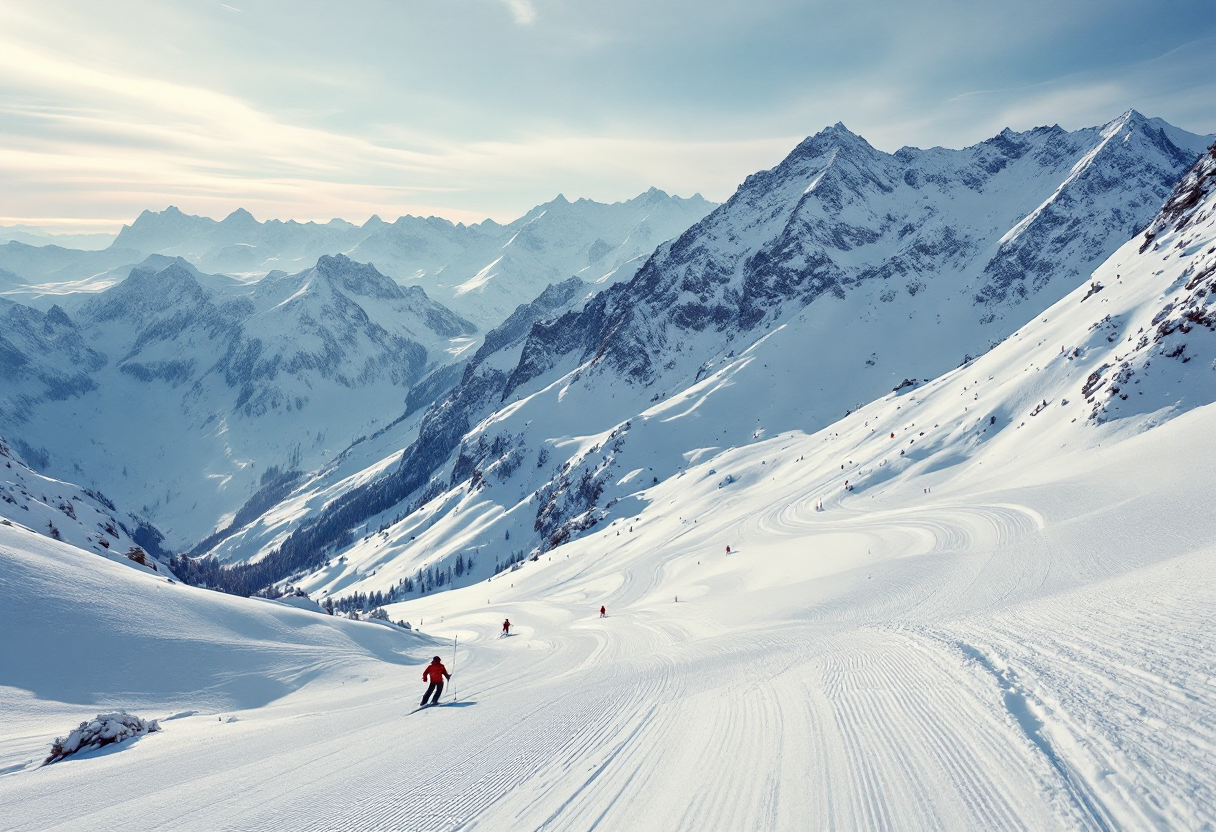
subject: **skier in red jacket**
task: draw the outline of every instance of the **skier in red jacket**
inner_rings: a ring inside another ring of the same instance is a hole
[[[442,663],[439,656],[435,656],[429,666],[423,671],[422,680],[429,681],[430,684],[420,703],[420,708],[428,705],[428,698],[432,699],[431,704],[437,705],[442,694],[445,678],[450,680],[450,675]]]
[[[606,617],[606,607],[602,605],[600,608],[600,617],[602,618]]]

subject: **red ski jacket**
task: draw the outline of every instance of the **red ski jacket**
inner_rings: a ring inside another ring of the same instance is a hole
[[[450,675],[442,663],[431,663],[424,671],[421,680],[432,683],[441,683],[445,677],[450,678]]]

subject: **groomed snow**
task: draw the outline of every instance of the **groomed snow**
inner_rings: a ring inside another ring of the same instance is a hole
[[[0,750],[0,800],[12,829],[811,829],[1199,829],[1216,822],[1216,654],[1215,481],[1194,437],[1210,435],[1216,413],[1207,406],[1134,436],[1104,426],[1095,447],[1054,458],[1049,448],[1000,466],[990,458],[890,481],[883,489],[825,495],[806,470],[826,444],[824,436],[776,437],[730,453],[739,478],[730,500],[702,469],[650,489],[651,508],[629,529],[627,520],[484,583],[395,606],[391,611],[440,640],[458,636],[454,706],[414,714],[424,660],[438,651],[451,666],[452,643],[175,585],[16,529],[0,528],[5,634],[2,678],[7,728]],[[101,709],[122,707],[162,721],[165,730],[113,751],[34,770],[54,736]],[[515,624],[511,638],[496,638],[504,615]]]

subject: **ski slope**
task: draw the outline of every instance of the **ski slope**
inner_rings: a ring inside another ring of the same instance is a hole
[[[189,588],[20,528],[0,525],[0,804],[6,829],[235,830],[799,830],[1210,829],[1216,827],[1216,491],[1210,437],[1216,429],[1216,332],[1207,325],[1216,261],[1216,153],[1185,179],[1146,235],[1123,246],[1082,285],[987,354],[931,382],[888,394],[817,433],[754,431],[751,441],[687,452],[680,472],[658,483],[640,468],[622,476],[612,510],[588,533],[488,580],[390,605],[391,618],[415,625],[410,631]],[[122,709],[162,721],[165,731],[39,769],[53,739],[94,714]],[[660,402],[635,419],[652,455],[667,437],[713,439],[686,416],[707,411],[691,394]],[[444,706],[414,713],[426,660],[438,652],[456,673]],[[390,564],[354,547],[343,569],[369,589],[395,581]],[[444,517],[496,516],[493,490],[468,489]],[[729,366],[699,384],[730,390]],[[563,437],[566,446],[602,444],[604,437]],[[756,418],[740,397],[735,420]],[[515,624],[511,637],[497,637],[504,616]]]
[[[65,545],[0,527],[6,599],[16,581],[26,588],[22,602],[5,601],[3,631],[43,637],[56,654],[83,631],[57,625],[126,609],[121,627],[89,626],[92,651],[126,658],[103,682],[62,684],[55,671],[86,664],[82,643],[60,663],[3,661],[5,711],[14,715],[0,749],[0,802],[13,829],[809,829],[1199,829],[1215,823],[1216,631],[1209,614],[1216,597],[1216,485],[1193,437],[1211,434],[1214,414],[1208,406],[1131,437],[1105,426],[1096,446],[1053,459],[1049,448],[1018,466],[964,466],[892,481],[879,490],[828,494],[804,472],[836,449],[822,436],[780,436],[733,452],[740,491],[725,501],[714,477],[698,470],[650,489],[651,510],[602,531],[480,584],[393,607],[435,639],[183,587],[96,558],[59,574],[45,562]],[[99,711],[119,706],[162,720],[166,730],[108,752],[33,769],[53,737]],[[455,704],[414,714],[422,667],[433,651],[450,663],[456,636]],[[505,615],[515,624],[512,637],[496,637]]]
[[[719,447],[696,388],[637,414],[638,461],[674,444],[688,465],[661,483],[639,467],[623,476],[602,520],[584,535],[484,581],[389,606],[411,631],[191,588],[16,526],[0,524],[0,809],[12,830],[711,830],[1209,830],[1216,827],[1216,532],[1210,438],[1216,427],[1216,149],[1186,177],[1144,235],[1125,244],[1082,285],[979,359],[920,386],[911,382],[815,433],[776,432]],[[38,769],[52,741],[86,718],[121,708],[162,723],[165,731]],[[415,713],[424,665],[438,652],[456,673],[445,704]],[[393,583],[392,564],[354,546],[341,570],[370,589]],[[492,489],[464,489],[445,517],[497,517]],[[743,384],[733,387],[733,420],[752,421],[764,400]],[[604,437],[557,437],[551,441],[603,457]],[[698,388],[732,389],[731,364]],[[498,637],[503,616],[515,624],[511,637]]]

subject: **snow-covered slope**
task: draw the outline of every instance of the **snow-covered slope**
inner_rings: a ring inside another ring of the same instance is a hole
[[[164,720],[165,735],[191,736],[200,743],[239,741],[244,732],[234,717],[218,722],[216,714],[264,706],[306,685],[322,701],[338,692],[354,691],[373,668],[377,673],[429,656],[434,648],[428,638],[393,626],[357,622],[304,611],[273,601],[236,598],[171,581],[163,571],[134,570],[19,527],[0,524],[0,630],[0,702],[6,717],[0,737],[0,777],[11,778],[14,771],[37,765],[46,755],[46,736],[63,735],[78,722],[101,711],[121,709]],[[28,826],[28,803],[4,798],[4,827]],[[62,822],[74,812],[62,803],[63,810],[41,815],[40,823]],[[110,754],[127,750],[123,745],[94,755],[93,764]],[[137,812],[111,826],[140,823]],[[101,804],[78,793],[77,806]],[[68,773],[79,761],[62,765]]]
[[[535,326],[514,361],[500,368],[501,377],[472,376],[434,407],[393,471],[341,497],[288,538],[277,535],[256,556],[278,548],[285,566],[308,566],[379,530],[384,547],[375,562],[401,561],[393,569],[399,581],[423,568],[453,568],[460,548],[493,551],[465,581],[484,577],[483,570],[568,539],[598,521],[609,502],[647,480],[664,480],[716,450],[787,430],[813,432],[887,390],[908,389],[980,354],[1012,332],[1020,316],[1029,317],[1075,288],[1118,245],[1147,224],[1193,158],[1141,115],[1131,112],[1103,127],[1069,134],[1055,127],[1002,135],[969,149],[880,153],[838,124],[805,141],[777,168],[750,177],[731,200],[676,240],[660,247],[633,280],[607,289],[580,310]],[[460,510],[470,486],[487,502],[482,515]],[[408,516],[395,535],[381,527]]]
[[[161,528],[174,549],[205,538],[260,488],[282,489],[290,480],[400,415],[411,384],[464,349],[476,329],[414,287],[403,288],[371,267],[339,257],[322,257],[315,267],[295,275],[275,273],[255,284],[203,285],[196,269],[175,260],[157,271],[134,270],[125,281],[91,298],[69,316],[56,306],[47,314],[6,302],[2,369],[7,380],[0,412],[7,435],[40,470],[105,490],[125,505],[135,506]]]
[[[13,448],[0,437],[0,461],[4,466],[0,474],[0,523],[21,528],[133,567],[159,573],[165,568],[156,558],[162,554],[159,533],[142,519],[128,512],[121,512],[103,494],[44,476],[30,468]]]
[[[658,401],[614,437],[563,437],[546,446],[554,453],[588,449],[588,464],[611,468],[618,501],[592,531],[492,579],[390,605],[390,613],[440,637],[457,637],[454,702],[412,715],[421,662],[405,671],[389,645],[348,645],[370,625],[251,614],[252,604],[130,574],[116,599],[81,570],[57,572],[74,549],[0,526],[0,578],[23,588],[22,607],[0,606],[0,625],[33,645],[45,619],[77,621],[97,596],[103,614],[82,622],[141,671],[141,690],[97,697],[97,704],[139,706],[146,716],[200,710],[123,749],[38,770],[27,769],[65,729],[98,709],[69,708],[81,683],[49,672],[47,662],[0,660],[9,729],[0,745],[0,799],[13,828],[335,829],[805,829],[1016,830],[1205,829],[1216,825],[1216,625],[1216,485],[1204,439],[1216,429],[1216,334],[1201,320],[1216,302],[1207,282],[1216,263],[1216,154],[1181,184],[1145,236],[1120,247],[1083,285],[1027,322],[991,352],[930,382],[879,398],[818,432],[790,431],[712,446],[717,435],[754,434],[760,383],[747,387],[744,367],[767,367],[770,391],[801,357],[772,349],[792,323],[710,373],[690,395]],[[346,593],[392,586],[402,559],[473,542],[479,525],[502,537],[500,498],[512,481],[483,470],[484,487],[442,497],[460,505],[403,534],[407,521],[357,545],[308,581]],[[678,429],[690,454],[682,474],[655,483],[630,460],[662,456]],[[1132,354],[1138,371],[1112,400],[1089,382],[1096,369]],[[98,654],[80,649],[69,626],[50,649],[92,669]],[[1190,298],[1190,322],[1139,348],[1139,327],[1154,333]],[[167,642],[193,661],[162,667]],[[119,688],[109,663],[96,669],[104,691]],[[216,706],[235,710],[236,722],[214,719]],[[511,637],[497,638],[504,617],[514,624]],[[475,552],[486,563],[499,543]]]

